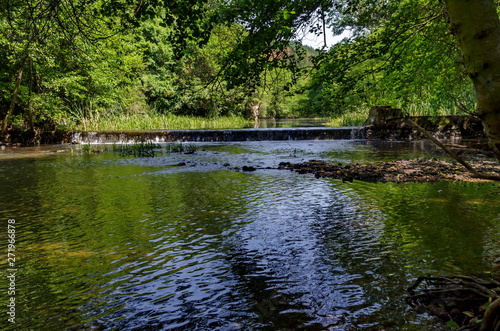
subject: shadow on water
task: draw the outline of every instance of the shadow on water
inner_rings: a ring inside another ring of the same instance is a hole
[[[4,229],[8,218],[16,218],[18,270],[16,301],[16,328],[1,318],[1,329],[79,330],[92,325],[107,330],[437,330],[441,327],[425,316],[415,315],[404,303],[405,290],[418,275],[431,274],[500,275],[500,270],[493,263],[500,255],[499,185],[451,183],[425,184],[391,184],[347,183],[270,169],[283,161],[295,162],[317,158],[345,163],[392,159],[426,155],[427,147],[409,143],[394,143],[389,148],[369,142],[331,141],[302,141],[298,142],[257,142],[222,144],[198,144],[198,151],[193,155],[172,154],[149,158],[123,158],[111,153],[72,156],[68,153],[45,153],[46,157],[0,158],[1,203],[0,216]],[[251,173],[238,170],[245,164],[261,168]],[[2,305],[0,315],[7,313]],[[181,162],[186,166],[170,166]]]

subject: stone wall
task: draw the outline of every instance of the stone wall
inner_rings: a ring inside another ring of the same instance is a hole
[[[55,129],[50,131],[40,131],[32,132],[34,131],[16,130],[9,130],[5,137],[0,137],[0,146],[5,145],[9,146],[13,144],[20,145],[27,145],[50,144],[56,144],[67,143],[71,142],[72,136],[72,132],[65,130]]]
[[[366,139],[393,139],[397,140],[412,139],[420,139],[424,136],[414,128],[411,123],[407,121],[401,109],[393,108],[389,106],[375,106],[370,111],[367,122],[366,135]],[[438,116],[434,117],[426,116],[408,116],[410,118],[437,138],[443,139],[460,138],[484,138],[482,123],[477,118],[470,116]]]

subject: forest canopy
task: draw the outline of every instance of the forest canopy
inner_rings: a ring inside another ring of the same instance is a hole
[[[0,9],[0,115],[4,135],[10,128],[41,130],[57,127],[74,128],[91,121],[125,115],[168,114],[210,117],[229,116],[255,117],[316,116],[340,116],[356,114],[364,120],[368,107],[387,103],[413,114],[441,114],[474,113],[476,109],[475,90],[451,22],[447,2],[435,0],[349,0],[345,1],[323,0],[194,0],[184,1],[138,0],[19,0],[2,2]],[[332,46],[316,49],[302,44],[301,37],[313,34],[321,41],[325,33],[340,34],[347,32],[348,37]],[[476,2],[488,3],[498,10],[498,4],[485,0]]]

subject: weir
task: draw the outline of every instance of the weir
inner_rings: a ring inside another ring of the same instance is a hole
[[[103,132],[74,132],[72,135],[72,142],[79,143],[101,144],[112,143],[132,143],[140,141],[147,142],[155,142],[159,143],[180,141],[185,142],[217,142],[250,141],[297,140],[342,140],[365,139],[365,127],[344,127],[340,128],[322,127],[314,128],[283,128],[261,129],[241,129],[219,130],[168,130],[146,131],[125,131]]]
[[[371,109],[364,126],[348,127],[325,127],[325,120],[305,119],[298,119],[288,120],[284,123],[277,121],[261,121],[257,124],[265,126],[257,128],[214,130],[167,130],[133,131],[73,132],[59,129],[40,131],[11,130],[7,141],[0,141],[0,145],[19,144],[25,145],[40,144],[54,144],[69,143],[102,144],[146,142],[229,142],[262,141],[311,140],[415,140],[424,139],[423,135],[412,126],[400,109],[396,109],[389,106],[376,106]],[[408,117],[439,139],[456,139],[465,138],[484,139],[481,121],[471,116],[440,116],[436,117],[422,116]],[[275,126],[287,125],[287,127],[267,127],[271,125]]]

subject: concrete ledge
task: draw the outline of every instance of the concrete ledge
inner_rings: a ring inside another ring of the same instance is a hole
[[[139,141],[166,142],[173,142],[177,141],[188,142],[219,142],[242,141],[262,141],[285,140],[338,140],[361,139],[365,139],[365,127],[359,127],[331,128],[325,127],[319,128],[300,128],[250,129],[228,130],[172,130],[150,131],[128,131],[106,132],[74,132],[72,135],[72,142],[83,143],[130,143]]]

